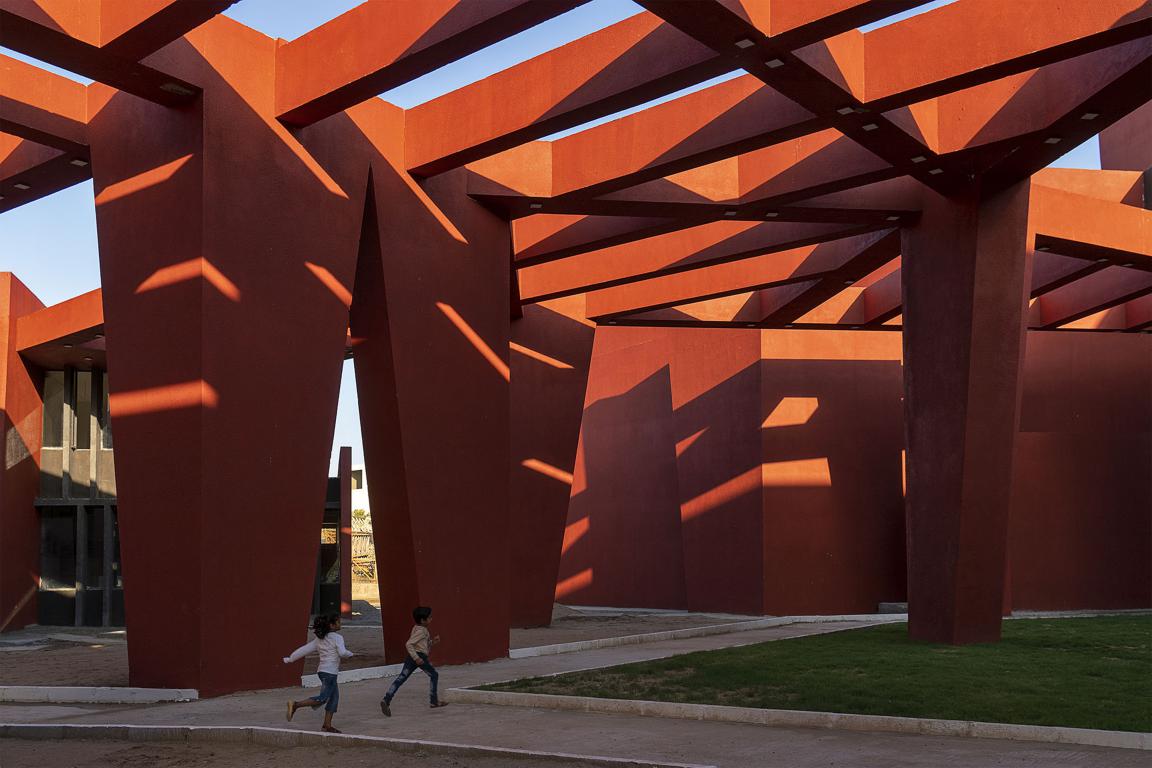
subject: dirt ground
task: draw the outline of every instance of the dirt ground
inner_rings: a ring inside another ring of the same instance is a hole
[[[342,768],[432,768],[541,768],[560,765],[570,768],[593,768],[585,761],[563,762],[501,757],[450,757],[427,754],[405,754],[382,747],[297,747],[281,748],[258,745],[168,742],[148,743],[94,740],[70,740],[55,741],[0,739],[0,768],[110,768],[312,768],[325,765],[338,765]]]
[[[15,685],[106,686],[128,686],[127,647],[123,631],[103,632],[97,629],[83,630],[59,630],[36,628],[5,635],[7,642],[0,646],[0,684]],[[567,615],[557,617],[549,627],[511,630],[510,648],[521,648],[647,633],[724,623],[732,620],[699,615],[667,614],[625,614],[612,616]],[[356,655],[344,661],[341,667],[346,670],[385,665],[379,625],[348,623],[341,630],[347,645]],[[304,674],[314,673],[318,662],[316,655],[305,660]],[[51,632],[57,637],[71,636],[83,642],[68,642],[46,637]],[[26,645],[16,645],[10,642],[23,636],[33,641]],[[300,643],[306,642],[306,636],[302,633]],[[284,648],[283,653],[288,654],[293,648]]]

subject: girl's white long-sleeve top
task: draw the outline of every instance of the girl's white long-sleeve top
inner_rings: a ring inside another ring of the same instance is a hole
[[[317,672],[337,674],[340,666],[340,659],[355,655],[346,649],[343,637],[339,633],[331,632],[321,638],[317,638],[295,650],[290,656],[284,658],[284,663],[291,663],[313,652],[318,652],[320,659]]]

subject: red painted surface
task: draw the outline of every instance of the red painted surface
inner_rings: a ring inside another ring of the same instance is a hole
[[[665,505],[627,501],[656,495],[673,483],[682,497],[680,541],[688,606],[698,610],[780,614],[832,614],[876,611],[876,603],[905,600],[901,339],[899,333],[604,328],[599,332],[590,377],[590,392],[624,387],[651,371],[681,371],[702,386],[674,408],[664,386],[654,387],[642,403],[643,386],[632,386],[624,396],[647,413],[665,408],[661,421],[646,416],[647,436],[654,442],[673,423],[678,463],[657,473],[651,466],[665,450],[657,444],[639,457],[649,462],[596,460],[589,447],[618,445],[636,430],[628,421],[584,419],[581,464],[601,466],[597,476],[578,467],[559,584],[564,600],[575,604],[681,608],[666,598],[666,584],[678,582],[678,573],[647,579],[632,562],[649,556],[620,545],[641,531],[668,552],[676,549]],[[1152,602],[1152,432],[1152,358],[1147,337],[1034,332],[1029,333],[1011,504],[1010,595],[1005,606],[1019,610],[1070,610],[1148,607]],[[732,360],[758,336],[762,346],[757,398],[744,394],[749,367],[734,376],[707,375],[705,361]],[[746,477],[756,458],[743,435],[760,432],[764,469]],[[632,351],[642,367],[631,371],[610,361],[615,350]]]
[[[1098,608],[1143,608],[1152,605],[1152,396],[1152,338],[1147,335],[1034,332],[1029,333],[1016,456],[1011,524],[1012,608],[1048,610]]]
[[[170,110],[130,96],[97,93],[91,129],[119,496],[132,685],[198,688],[203,695],[293,683],[300,670],[282,665],[272,649],[291,646],[305,630],[347,324],[347,305],[317,273],[350,286],[355,262],[356,217],[344,193],[301,157],[298,147],[270,118],[276,43],[221,16],[156,57],[166,67],[205,86],[205,96],[194,109]],[[131,153],[120,150],[125,135],[135,136]]]
[[[39,456],[43,418],[42,405],[36,377],[18,353],[17,321],[44,306],[12,273],[0,272],[0,428],[5,436],[3,464],[0,468],[0,631],[21,628],[36,621],[36,591],[39,581],[39,520],[33,504],[39,488]]]
[[[983,201],[974,190],[964,197],[948,199],[927,192],[919,225],[906,230],[902,260],[904,334],[910,635],[919,639],[956,643],[999,640],[1013,452],[1025,327],[1023,319],[1030,283],[1028,220],[1029,191],[1027,183]]]
[[[900,343],[898,334],[814,334],[810,332],[695,329],[602,328],[597,336],[557,597],[566,602],[749,613],[834,613],[874,611],[877,603],[903,596],[903,511],[900,482]],[[642,549],[628,546],[638,536],[655,543]],[[684,595],[668,590],[683,579]],[[676,515],[668,491],[676,491]]]
[[[575,467],[576,452],[595,327],[583,318],[583,301],[578,298],[524,307],[524,316],[511,324],[511,505],[509,509],[510,605],[512,626],[543,626],[551,622],[554,592]]]
[[[733,610],[866,610],[904,588],[894,456],[900,445],[895,330],[904,324],[912,633],[953,643],[998,637],[1007,541],[1031,540],[1009,524],[1013,456],[1021,463],[1015,488],[1059,466],[1071,500],[1089,483],[1104,484],[1117,531],[1037,547],[1081,564],[1082,581],[1034,581],[1026,547],[1011,566],[1011,590],[1027,602],[1138,602],[1142,551],[1118,544],[1143,532],[1147,467],[1114,480],[1084,446],[1143,459],[1139,429],[1126,449],[1050,427],[1015,435],[1023,328],[1142,330],[1152,326],[1152,228],[1134,177],[1056,174],[1030,187],[1027,179],[1075,145],[1100,131],[1106,167],[1144,172],[1147,84],[1152,74],[1146,3],[1102,0],[1030,25],[1048,6],[1035,0],[989,15],[980,0],[962,1],[864,34],[856,28],[915,2],[773,0],[755,7],[719,0],[642,0],[644,13],[408,111],[369,97],[576,4],[514,1],[366,4],[286,44],[214,14],[227,0],[76,3],[0,0],[0,44],[97,79],[91,87],[0,56],[0,208],[12,208],[95,174],[133,683],[199,688],[203,695],[291,682],[269,647],[293,645],[302,633],[342,357],[351,328],[377,542],[387,657],[398,659],[413,604],[433,605],[447,663],[504,655],[509,624],[545,622],[557,566],[561,599]],[[744,75],[551,143],[526,143],[736,68]],[[22,355],[47,363],[66,359],[49,326]],[[1116,582],[1095,575],[1086,563],[1105,553],[1127,564]],[[1080,506],[1058,505],[1065,535],[1081,524]],[[36,405],[7,389],[4,411],[25,414]],[[586,316],[646,327],[588,329]],[[1128,353],[1095,350],[1128,374]],[[567,297],[568,309],[534,305]]]

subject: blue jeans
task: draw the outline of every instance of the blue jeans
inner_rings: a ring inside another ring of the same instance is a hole
[[[324,672],[317,672],[318,676],[321,682],[321,692],[316,696],[310,698],[310,700],[316,702],[316,705],[325,704],[325,711],[335,713],[337,710],[339,701],[338,676],[335,674]]]
[[[438,702],[437,686],[438,682],[438,673],[429,660],[426,654],[418,653],[423,663],[418,666],[410,656],[406,657],[402,670],[388,689],[383,700],[390,703],[398,690],[407,680],[416,669],[421,669],[427,674],[430,680],[430,703],[435,706]]]

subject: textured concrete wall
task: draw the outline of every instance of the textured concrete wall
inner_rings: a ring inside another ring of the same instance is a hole
[[[597,330],[556,599],[576,604],[787,614],[873,611],[880,601],[902,601],[906,597],[901,340],[899,332],[834,332],[602,327]],[[1010,606],[1019,609],[1069,609],[1152,606],[1152,339],[1142,335],[1033,332],[1028,337],[1011,511]]]

